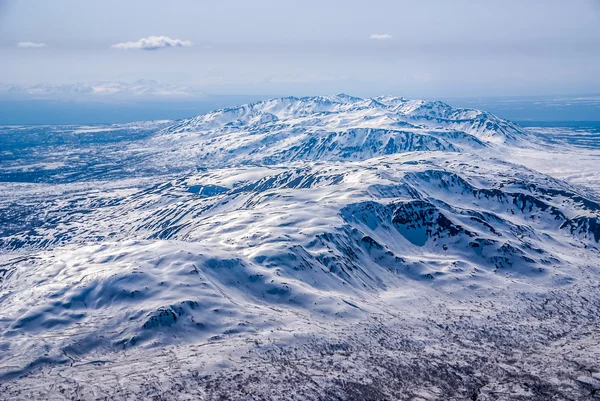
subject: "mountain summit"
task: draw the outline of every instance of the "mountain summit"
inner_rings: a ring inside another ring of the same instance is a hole
[[[280,98],[219,110],[182,121],[164,130],[153,142],[158,145],[184,149],[187,155],[193,154],[199,163],[213,166],[235,163],[275,164],[293,161],[362,160],[372,157],[411,151],[471,151],[483,148],[490,144],[514,143],[527,135],[519,126],[485,112],[471,109],[457,109],[441,102],[413,101],[403,98],[387,96],[366,99],[340,94],[333,96],[324,96],[297,98],[293,97]]]

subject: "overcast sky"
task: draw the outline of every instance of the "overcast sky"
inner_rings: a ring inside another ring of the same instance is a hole
[[[571,94],[600,93],[600,0],[432,0],[410,1],[244,0],[194,1],[112,0],[92,1],[70,0],[0,1],[0,83],[33,85],[42,83],[57,84],[81,82],[150,79],[176,85],[190,85],[212,94],[320,94],[342,92],[360,95],[388,93],[415,97]]]

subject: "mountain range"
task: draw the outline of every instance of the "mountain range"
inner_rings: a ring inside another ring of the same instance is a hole
[[[278,98],[220,110],[173,122],[76,127],[9,127],[1,134],[22,139],[1,146],[0,234],[0,391],[12,397],[93,399],[97,398],[300,399],[328,400],[353,399],[581,399],[600,396],[600,348],[599,315],[600,186],[564,174],[578,157],[580,173],[598,174],[599,148],[554,140],[550,134],[525,128],[484,111],[454,108],[444,103],[387,96],[364,98],[343,95]]]

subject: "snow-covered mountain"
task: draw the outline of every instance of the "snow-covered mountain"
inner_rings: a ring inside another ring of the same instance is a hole
[[[393,97],[379,97],[371,99],[362,99],[341,94],[336,96],[325,96],[301,98],[292,97],[268,100],[233,108],[224,109],[179,122],[161,132],[153,141],[155,146],[172,147],[177,153],[183,149],[199,163],[212,166],[246,163],[274,164],[297,161],[363,160],[372,157],[412,151],[472,151],[486,147],[489,143],[510,143],[527,139],[527,135],[520,127],[487,113],[469,109],[456,109],[440,102],[416,101]]]
[[[175,398],[192,395],[201,399],[279,399],[292,388],[297,399],[397,399],[401,393],[408,399],[493,399],[495,393],[507,393],[511,399],[590,396],[600,383],[597,374],[599,308],[600,191],[526,167],[534,158],[521,158],[519,151],[556,159],[555,166],[584,150],[553,143],[486,112],[453,108],[447,104],[390,97],[367,99],[339,96],[276,99],[217,111],[178,122],[132,141],[101,139],[107,144],[53,146],[44,152],[7,148],[2,177],[11,177],[0,197],[0,351],[0,390],[12,397],[48,397],[61,394],[76,398],[140,396]],[[95,177],[56,163],[56,154],[71,161],[87,159],[78,169],[97,172]],[[600,154],[588,149],[586,168],[595,171]]]

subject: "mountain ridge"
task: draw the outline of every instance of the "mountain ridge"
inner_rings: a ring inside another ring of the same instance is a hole
[[[162,130],[150,140],[151,145],[172,149],[174,157],[193,158],[201,165],[216,167],[231,164],[275,164],[302,160],[306,161],[363,160],[373,157],[413,151],[436,151],[473,152],[492,146],[513,145],[530,141],[530,135],[520,127],[485,112],[471,109],[455,109],[441,102],[415,101],[391,96],[367,99],[340,94],[335,96],[291,97],[272,99],[220,110],[180,121]]]

